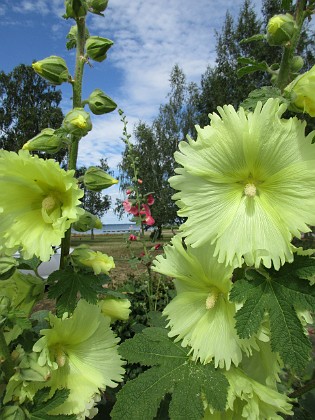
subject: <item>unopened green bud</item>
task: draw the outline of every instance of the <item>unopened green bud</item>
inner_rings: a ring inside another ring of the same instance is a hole
[[[36,62],[32,64],[34,71],[41,76],[51,83],[55,85],[59,85],[64,82],[67,82],[70,78],[70,77],[66,63],[64,59],[58,56],[51,56]]]
[[[97,14],[102,14],[101,12],[105,11],[108,5],[109,0],[87,0],[88,7],[91,12]]]
[[[101,169],[97,167],[93,167],[88,168],[83,177],[83,181],[86,188],[89,190],[97,192],[101,191],[104,189],[108,188],[113,185],[118,183],[118,180],[114,178]]]
[[[86,52],[89,58],[94,60],[98,62],[102,62],[106,57],[106,54],[109,49],[113,44],[113,41],[110,40],[106,38],[104,38],[97,36],[92,36],[87,39],[86,44]]]
[[[291,98],[289,109],[296,112],[304,112],[308,113],[311,117],[315,117],[315,98],[314,94],[315,88],[315,65],[309,71],[299,76],[295,79],[285,88],[285,92],[289,93]]]
[[[49,153],[55,153],[61,149],[63,142],[61,138],[55,134],[55,130],[50,128],[44,129],[36,136],[23,145],[22,149],[30,151],[41,151]]]
[[[1,257],[0,258],[0,280],[5,280],[11,277],[16,269],[18,265],[18,263],[16,259],[12,257],[7,256],[3,256]]]
[[[291,63],[290,67],[292,72],[299,72],[302,68],[304,64],[304,61],[302,57],[300,56],[294,56],[291,62]]]
[[[82,137],[86,135],[92,129],[92,125],[89,113],[88,113],[82,108],[75,108],[68,113],[65,117],[63,121],[62,126],[66,131],[66,132],[75,136]]]
[[[102,229],[102,223],[100,219],[98,217],[87,211],[85,211],[85,213],[79,217],[78,221],[77,221],[72,225],[73,229],[77,231],[78,232],[85,232],[91,229]]]
[[[87,0],[66,0],[65,3],[66,10],[66,14],[65,17],[68,18],[72,18],[74,19],[86,16],[86,15],[88,11],[88,7],[86,1]]]
[[[94,115],[100,115],[105,114],[111,112],[116,109],[117,105],[114,101],[101,90],[99,89],[95,89],[90,95],[87,101],[90,109]]]
[[[267,42],[272,46],[282,46],[289,42],[292,38],[296,30],[296,26],[295,21],[292,15],[288,14],[280,14],[272,17],[269,21],[267,27]]]

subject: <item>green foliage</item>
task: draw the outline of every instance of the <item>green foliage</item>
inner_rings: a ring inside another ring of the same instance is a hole
[[[183,418],[183,412],[186,418],[197,420],[203,418],[204,412],[202,394],[215,410],[221,411],[225,409],[227,394],[228,382],[225,377],[210,364],[203,365],[191,361],[187,354],[187,350],[182,347],[180,342],[175,343],[168,337],[166,329],[153,327],[144,330],[141,334],[136,334],[134,338],[126,341],[120,346],[120,352],[124,358],[133,363],[139,362],[147,366],[153,366],[148,370],[142,373],[134,380],[127,382],[117,396],[117,401],[111,414],[114,420],[121,420],[127,418],[131,420],[149,420],[155,417],[162,399],[168,394],[172,394],[169,410],[170,418],[175,420]]]
[[[269,98],[278,98],[282,102],[289,102],[282,95],[280,89],[277,88],[272,86],[263,86],[262,88],[253,90],[249,95],[240,105],[241,106],[247,110],[251,111],[254,110],[258,102],[262,102],[263,105]]]
[[[56,306],[58,315],[61,315],[65,312],[73,312],[77,304],[78,296],[84,299],[90,303],[96,304],[98,300],[97,298],[99,293],[104,293],[107,291],[101,286],[109,281],[109,277],[105,275],[94,275],[93,273],[83,272],[75,272],[71,269],[66,268],[65,270],[59,270],[52,273],[48,278],[49,289],[48,293],[48,297],[52,299],[56,299]]]
[[[310,355],[311,345],[305,333],[301,320],[303,311],[315,311],[315,288],[308,283],[305,279],[312,279],[315,274],[315,258],[303,256],[295,256],[294,262],[290,264],[285,264],[278,272],[273,269],[259,272],[251,269],[245,272],[245,278],[238,280],[233,286],[230,296],[230,300],[243,304],[242,308],[236,313],[236,327],[240,338],[248,338],[257,332],[267,313],[270,325],[271,341],[272,350],[279,353],[285,364],[289,366],[296,371],[301,371],[307,365]]]
[[[265,61],[259,62],[256,60],[252,58],[242,58],[242,57],[238,59],[238,63],[244,65],[246,65],[245,66],[238,69],[237,72],[238,77],[242,77],[248,74],[258,71],[268,71],[268,65]]]
[[[37,392],[34,398],[33,404],[31,408],[29,408],[29,420],[75,420],[77,416],[73,415],[52,415],[46,414],[56,408],[60,405],[65,402],[69,394],[69,390],[65,389],[59,389],[49,398],[50,388],[43,388]]]

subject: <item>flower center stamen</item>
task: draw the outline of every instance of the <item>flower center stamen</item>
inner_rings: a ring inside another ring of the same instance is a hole
[[[58,203],[57,202],[56,198],[50,195],[46,197],[42,200],[42,208],[47,212],[51,211],[56,208]]]
[[[217,301],[218,296],[218,292],[216,291],[212,291],[214,292],[209,293],[207,297],[205,305],[208,310],[212,309],[215,305]]]
[[[257,191],[256,186],[254,185],[255,184],[249,183],[245,185],[244,190],[244,194],[248,197],[254,197],[256,195]]]

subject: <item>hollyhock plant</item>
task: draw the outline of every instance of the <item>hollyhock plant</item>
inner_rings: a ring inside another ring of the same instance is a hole
[[[49,315],[50,329],[41,330],[42,337],[33,345],[33,351],[39,353],[38,363],[42,366],[48,366],[51,370],[51,377],[44,385],[51,387],[51,393],[60,388],[66,388],[70,390],[70,394],[64,403],[48,413],[51,414],[75,414],[79,416],[84,413],[88,404],[107,386],[114,388],[121,381],[124,370],[121,366],[124,364],[117,352],[117,344],[119,340],[115,336],[110,327],[110,318],[102,314],[100,306],[90,304],[81,299],[71,317],[65,316],[61,319],[51,314]]]
[[[178,191],[174,196],[180,209],[178,215],[189,219],[180,227],[186,237],[185,242],[196,248],[206,243],[215,245],[214,254],[220,262],[241,267],[243,256],[247,265],[259,266],[261,262],[268,268],[273,264],[277,270],[286,261],[292,262],[293,256],[291,241],[293,236],[300,237],[301,233],[310,231],[308,225],[315,225],[315,147],[312,143],[314,132],[305,137],[305,124],[294,117],[287,120],[280,118],[286,109],[286,104],[279,105],[278,99],[269,99],[264,106],[259,102],[254,111],[246,113],[242,107],[238,112],[230,105],[218,109],[220,115],[214,114],[210,116],[211,124],[202,129],[197,126],[198,139],[180,143],[180,151],[175,153],[175,159],[182,167],[176,170],[177,175],[170,179],[171,186]]]
[[[53,160],[44,160],[35,155],[31,156],[28,151],[21,151],[17,153],[0,150],[0,200],[3,211],[1,215],[3,229],[2,244],[5,248],[21,247],[25,259],[30,259],[35,255],[43,261],[47,261],[54,252],[52,246],[59,246],[66,231],[84,212],[79,206],[81,204],[79,200],[83,195],[83,191],[79,189],[73,171],[66,171],[60,168],[58,163]]]
[[[251,355],[251,347],[258,348],[254,338],[247,340],[239,338],[235,329],[235,323],[234,316],[236,312],[236,305],[230,302],[228,297],[232,284],[231,279],[233,268],[217,262],[217,258],[211,257],[208,245],[195,249],[190,246],[185,250],[180,236],[175,236],[172,240],[172,245],[165,246],[165,259],[162,255],[157,256],[153,263],[152,269],[158,272],[174,278],[177,295],[166,307],[163,313],[168,318],[169,336],[181,340],[184,347],[190,346],[193,360],[199,359],[203,364],[214,360],[215,366],[230,368],[232,363],[237,366],[242,361],[242,350]]]

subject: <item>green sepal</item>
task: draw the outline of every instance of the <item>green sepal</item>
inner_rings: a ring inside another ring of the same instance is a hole
[[[66,0],[65,3],[66,11],[66,15],[65,13],[64,18],[71,18],[75,19],[86,16],[86,15],[88,11],[88,7],[86,3],[86,0]]]
[[[183,418],[183,412],[186,418],[197,420],[203,418],[204,411],[202,395],[215,410],[223,411],[226,405],[228,382],[224,375],[211,364],[202,364],[191,361],[186,349],[182,347],[180,342],[176,343],[168,337],[166,328],[145,328],[142,333],[138,334],[120,345],[120,354],[131,363],[139,363],[152,367],[133,380],[127,382],[117,396],[117,401],[111,414],[113,420],[125,418],[132,420],[144,419],[149,420],[154,419],[158,410],[161,401],[168,394],[172,395],[169,410],[170,418],[178,420]]]
[[[266,36],[265,34],[256,34],[250,37],[246,38],[245,38],[240,41],[240,44],[244,44],[257,41],[264,40],[265,40]]]

